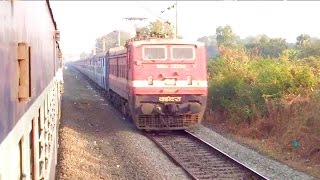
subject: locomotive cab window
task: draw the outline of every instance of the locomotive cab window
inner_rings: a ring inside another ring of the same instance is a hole
[[[195,49],[192,47],[173,47],[172,46],[171,51],[172,60],[194,60],[195,58]]]
[[[166,60],[166,48],[164,47],[154,47],[150,46],[148,47],[144,47],[143,50],[143,59],[146,60]]]

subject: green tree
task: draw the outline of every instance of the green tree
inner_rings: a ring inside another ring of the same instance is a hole
[[[207,49],[207,54],[209,58],[213,57],[218,55],[217,48],[218,50],[217,45],[216,36],[214,35],[210,35],[212,36],[204,36],[198,39],[197,41],[202,42],[204,43]]]
[[[150,34],[150,30],[146,25],[145,27],[139,28],[137,28],[136,33],[136,37],[143,36],[148,36]]]
[[[224,46],[222,47],[227,47],[231,48],[236,46],[236,35],[234,34],[230,25],[223,26],[225,27],[219,26],[216,30],[216,39],[218,47]]]
[[[96,39],[96,43],[95,47],[96,53],[99,53],[103,51],[104,50],[106,51],[111,48],[117,46],[118,40],[118,31],[114,31],[112,32],[111,32],[106,35]],[[120,31],[120,44],[122,47],[131,36],[130,34],[126,32]]]
[[[137,28],[136,31],[136,37],[147,36],[158,36],[173,37],[174,33],[172,25],[170,23],[161,21],[159,20],[155,20],[157,21],[152,22],[147,26],[141,28]]]
[[[262,35],[261,34],[259,38],[259,42],[262,46],[263,45],[267,44],[270,40],[270,39],[267,35],[263,34]]]
[[[310,45],[308,46],[303,47],[303,46],[298,47],[299,54],[298,57],[302,58],[306,57],[315,56],[320,56],[320,39],[315,38],[311,38]]]
[[[315,38],[308,36],[310,35],[305,34],[301,34],[295,39],[297,40],[295,46],[296,44],[296,48],[299,53],[298,57],[301,58],[313,56],[320,56],[320,39]]]
[[[102,38],[98,38],[97,37],[95,46],[96,52],[97,53],[98,53],[102,52],[103,48],[103,43]]]
[[[255,37],[251,37],[247,39],[246,40],[245,47],[248,52],[255,55],[260,56],[266,57],[277,58],[281,55],[284,50],[288,49],[288,44],[286,41],[286,39],[280,38],[270,38],[266,35],[263,34]]]
[[[305,34],[303,34],[299,35],[296,39],[297,40],[296,45],[299,49],[300,48],[310,47],[311,43],[311,37],[309,35]]]
[[[210,35],[212,36],[204,36],[198,39],[197,41],[199,41],[205,43],[205,45],[209,46],[212,45],[216,45],[217,44],[216,37],[215,35]]]
[[[152,22],[150,23],[149,27],[150,33],[156,35],[160,35],[173,36],[173,28],[169,23],[160,21],[161,20],[156,20],[158,21]]]
[[[261,50],[261,54],[266,57],[268,56],[273,57],[279,57],[281,54],[283,50],[287,49],[287,43],[285,39],[279,38],[273,38],[268,41],[268,42],[263,45]]]

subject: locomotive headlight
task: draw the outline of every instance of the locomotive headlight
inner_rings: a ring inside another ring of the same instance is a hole
[[[192,85],[192,77],[191,76],[187,76],[187,81],[188,85]]]
[[[152,76],[148,76],[148,85],[152,85],[153,83],[153,77]]]

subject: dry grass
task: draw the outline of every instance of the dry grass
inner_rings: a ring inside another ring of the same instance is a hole
[[[263,119],[259,119],[250,124],[236,124],[225,120],[225,115],[220,112],[212,112],[207,114],[206,123],[212,124],[219,129],[219,132],[225,132],[241,142],[246,144],[269,156],[289,165],[290,166],[313,175],[320,178],[320,104],[313,99],[297,96],[295,97],[288,97],[279,102],[266,102],[268,109],[268,116]],[[299,141],[299,145],[296,149],[292,144],[295,139]]]

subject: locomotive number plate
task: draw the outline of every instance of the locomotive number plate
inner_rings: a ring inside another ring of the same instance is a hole
[[[176,85],[176,80],[174,79],[166,79],[164,80],[165,84],[166,85]]]
[[[183,97],[171,97],[167,96],[169,97],[159,97],[159,101],[162,102],[180,102],[182,98]]]

